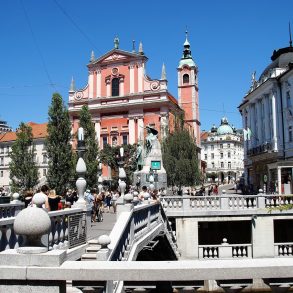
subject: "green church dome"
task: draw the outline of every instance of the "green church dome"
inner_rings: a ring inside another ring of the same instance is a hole
[[[226,117],[223,117],[221,120],[221,125],[218,127],[217,132],[218,135],[227,134],[233,134],[234,132],[232,127],[230,126]]]

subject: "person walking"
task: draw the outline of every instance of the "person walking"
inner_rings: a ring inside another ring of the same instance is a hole
[[[49,211],[54,211],[58,210],[58,205],[60,201],[60,197],[56,195],[56,193],[55,189],[51,189],[49,192],[48,197]]]
[[[115,190],[113,193],[112,198],[112,203],[113,211],[116,215],[117,207],[117,201],[120,195],[118,191],[119,190]]]

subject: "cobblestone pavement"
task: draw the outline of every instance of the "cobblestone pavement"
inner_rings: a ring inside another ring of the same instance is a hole
[[[92,239],[96,239],[100,236],[104,234],[109,235],[114,226],[116,222],[116,214],[115,214],[112,212],[108,213],[103,213],[103,221],[101,222],[97,222],[91,223],[91,227],[89,230],[87,239],[89,240]]]

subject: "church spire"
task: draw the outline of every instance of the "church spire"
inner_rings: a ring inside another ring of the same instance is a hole
[[[166,73],[165,64],[163,63],[162,67],[161,80],[166,80],[167,78],[166,77]]]
[[[75,92],[75,82],[73,78],[73,76],[71,82],[69,92]]]
[[[189,58],[193,59],[192,58],[190,47],[190,44],[188,40],[188,32],[187,29],[185,33],[186,37],[185,41],[183,45],[184,46],[183,55],[182,59],[191,59]]]
[[[90,62],[94,62],[95,61],[95,57],[94,52],[92,49],[91,55]]]
[[[140,42],[139,47],[139,53],[140,55],[144,55],[142,42]]]
[[[290,21],[289,24],[289,44],[291,48],[292,46],[292,39],[291,30]]]
[[[119,49],[119,39],[117,35],[114,39],[114,47],[115,49]]]

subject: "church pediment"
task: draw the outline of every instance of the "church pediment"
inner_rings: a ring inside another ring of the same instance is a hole
[[[132,53],[117,49],[113,49],[107,53],[89,64],[89,66],[100,64],[107,64],[109,63],[123,61],[121,62],[133,61],[135,60],[148,59],[144,56],[140,55],[137,53]]]

